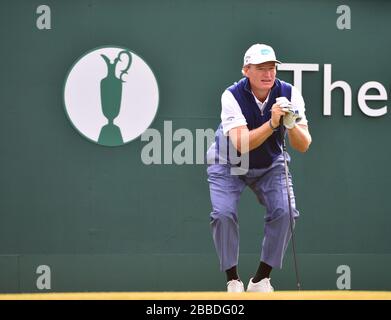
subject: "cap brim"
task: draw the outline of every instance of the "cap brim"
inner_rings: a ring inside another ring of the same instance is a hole
[[[250,61],[246,64],[244,66],[251,64],[260,64],[270,62],[274,62],[278,64],[282,64],[282,62],[278,60],[274,59],[270,59],[272,60],[258,60],[260,61],[254,60],[256,61]]]

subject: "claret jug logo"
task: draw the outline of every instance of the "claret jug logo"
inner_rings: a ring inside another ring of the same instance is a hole
[[[119,146],[129,142],[140,136],[151,124],[157,112],[159,99],[159,92],[156,79],[151,69],[143,59],[126,48],[118,47],[101,47],[87,53],[76,61],[67,75],[64,88],[64,102],[66,114],[77,131],[86,138],[98,144],[106,146]]]

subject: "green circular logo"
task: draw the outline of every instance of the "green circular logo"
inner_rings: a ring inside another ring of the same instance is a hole
[[[151,69],[143,59],[127,48],[110,46],[95,49],[87,53],[77,60],[68,73],[64,88],[64,104],[66,113],[73,126],[82,136],[95,143],[105,146],[119,146],[127,143],[139,137],[151,124],[157,112],[159,99],[159,93],[157,81]]]

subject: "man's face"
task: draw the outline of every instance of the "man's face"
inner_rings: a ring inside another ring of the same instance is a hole
[[[275,62],[267,62],[255,65],[251,64],[243,68],[245,76],[249,79],[251,87],[253,91],[266,90],[266,91],[270,90],[273,86],[275,81],[276,73],[276,66]]]

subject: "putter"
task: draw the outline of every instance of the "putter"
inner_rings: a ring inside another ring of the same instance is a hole
[[[290,218],[290,225],[291,237],[293,254],[295,271],[296,277],[297,286],[298,290],[301,290],[301,286],[300,281],[297,263],[294,235],[293,224],[293,216],[291,204],[291,200],[289,184],[288,173],[288,167],[286,153],[286,149],[285,132],[283,122],[283,117],[282,115],[280,119],[281,133],[281,139],[282,143],[284,160],[285,174],[286,185],[288,198],[288,202]]]

